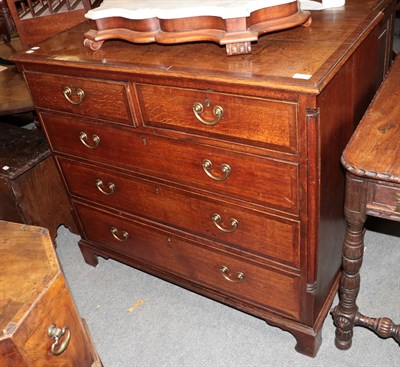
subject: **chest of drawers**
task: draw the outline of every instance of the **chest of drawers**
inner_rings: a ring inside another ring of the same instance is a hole
[[[354,0],[339,12],[327,11],[314,14],[312,30],[300,28],[263,37],[254,45],[253,54],[228,58],[223,49],[213,44],[161,45],[133,45],[118,41],[107,41],[100,50],[93,52],[81,45],[86,28],[84,24],[42,43],[39,49],[14,58],[24,73],[42,124],[69,192],[81,233],[80,248],[87,263],[97,266],[97,256],[113,258],[259,317],[294,334],[299,352],[314,357],[321,343],[321,327],[336,293],[341,261],[341,239],[345,230],[343,211],[344,176],[340,166],[340,154],[386,71],[394,5],[392,1],[371,1],[366,7],[364,2]]]

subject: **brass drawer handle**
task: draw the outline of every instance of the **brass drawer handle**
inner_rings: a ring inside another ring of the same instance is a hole
[[[110,182],[107,184],[109,192],[104,189],[104,184],[101,179],[96,179],[96,185],[99,191],[105,195],[110,195],[114,193],[115,189],[115,184]]]
[[[395,210],[396,212],[400,212],[400,194],[399,192],[395,194],[395,198],[397,202],[397,206]]]
[[[79,139],[80,137],[80,140],[84,146],[90,149],[96,149],[98,146],[100,142],[100,138],[98,135],[94,134],[92,135],[92,139],[94,143],[95,144],[91,145],[88,142],[88,137],[86,133],[84,132],[80,132]]]
[[[216,125],[220,121],[224,114],[224,111],[222,107],[217,105],[213,107],[213,113],[216,118],[214,121],[207,121],[203,119],[200,115],[204,112],[204,108],[202,104],[196,101],[193,105],[193,110],[194,114],[199,121],[203,124],[207,126],[212,126]]]
[[[237,272],[236,274],[236,278],[233,278],[231,277],[229,268],[223,265],[222,265],[220,269],[220,271],[224,278],[230,282],[238,284],[238,283],[242,282],[245,278],[244,274],[241,272]]]
[[[113,227],[112,227],[110,231],[115,239],[121,242],[123,242],[127,241],[129,237],[129,233],[125,231],[122,231],[121,234],[119,232],[117,228]]]
[[[78,88],[65,86],[63,92],[64,96],[68,101],[69,102],[74,105],[78,105],[82,102],[85,95],[84,91],[82,89]],[[78,97],[78,101],[74,101],[71,97],[74,91]]]
[[[61,329],[57,328],[56,325],[53,324],[49,326],[48,331],[48,335],[50,338],[55,339],[54,343],[51,346],[51,352],[52,354],[57,356],[63,353],[67,348],[69,344],[71,337],[71,333],[68,327],[66,326],[65,326]],[[64,335],[65,333],[66,335],[64,339],[60,345],[59,344],[60,340]]]
[[[221,170],[224,175],[220,177],[214,176],[209,170],[213,169],[212,168],[212,163],[209,159],[204,159],[202,162],[202,167],[205,173],[211,178],[216,181],[224,181],[228,178],[231,173],[231,167],[227,164],[225,163],[221,164]]]
[[[213,213],[215,214],[212,214],[211,218],[215,226],[221,231],[227,233],[231,233],[235,232],[238,227],[239,223],[236,219],[232,218],[230,220],[231,228],[226,228],[222,227],[219,223],[223,222],[221,216],[217,213]]]

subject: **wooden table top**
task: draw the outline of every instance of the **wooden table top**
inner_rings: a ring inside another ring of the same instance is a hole
[[[378,91],[373,101],[350,140],[342,156],[342,161],[346,169],[357,175],[391,182],[400,183],[400,57],[397,58],[392,66],[388,76]]]
[[[33,104],[29,92],[22,74],[17,69],[15,66],[4,66],[0,65],[0,116],[8,115],[18,113],[28,112],[33,110]],[[22,50],[22,46],[18,38],[13,38],[9,44],[5,44],[4,41],[0,42],[0,57],[7,60],[13,54]]]
[[[15,66],[6,66],[8,67],[0,72],[0,116],[2,116],[31,111],[34,109],[32,101],[24,79],[22,73],[19,72]]]
[[[48,235],[48,231],[42,228],[38,227],[4,221],[0,221],[0,335],[0,339],[9,332],[8,327],[15,325],[26,315],[44,289],[46,289],[57,274],[61,272],[51,239]]]
[[[90,27],[87,23],[76,27],[39,44],[41,48],[31,53],[21,53],[15,56],[13,60],[29,63],[52,65],[54,72],[61,71],[70,65],[83,70],[87,76],[92,69],[102,70],[111,78],[114,71],[136,73],[138,77],[150,75],[162,79],[187,77],[187,81],[192,79],[194,87],[199,81],[207,81],[212,88],[228,83],[245,85],[247,87],[280,89],[280,90],[318,94],[329,82],[382,17],[381,10],[387,6],[390,0],[348,0],[343,7],[312,12],[312,23],[310,27],[300,27],[264,35],[252,47],[252,53],[245,55],[227,56],[225,48],[212,43],[204,42],[170,45],[147,44],[143,45],[108,39],[99,50],[93,51],[83,46],[84,34]]]

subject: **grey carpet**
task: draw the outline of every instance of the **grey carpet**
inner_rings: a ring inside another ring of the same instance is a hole
[[[395,30],[393,42],[393,49],[396,54],[400,54],[400,18],[398,17],[396,17],[395,22],[395,26],[394,24]]]
[[[383,340],[370,331],[356,327],[352,348],[347,351],[340,351],[334,347],[334,328],[330,314],[326,319],[323,330],[323,341],[317,357],[313,359],[294,352],[295,338],[289,333],[268,325],[264,321],[171,284],[112,260],[99,259],[99,267],[93,268],[84,262],[77,245],[78,237],[61,226],[57,239],[57,252],[79,312],[86,320],[96,347],[105,367],[217,367],[222,366],[237,367],[241,366],[256,367],[260,366],[343,367],[371,367],[400,366],[400,346],[392,339]],[[396,322],[400,322],[400,236],[368,230],[365,239],[366,249],[362,274],[361,290],[358,301],[361,312],[369,316],[389,316]],[[134,310],[128,311],[135,304]]]

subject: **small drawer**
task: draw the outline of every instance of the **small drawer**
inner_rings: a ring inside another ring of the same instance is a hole
[[[75,202],[75,207],[83,227],[86,239],[100,244],[115,252],[129,257],[202,285],[206,285],[222,294],[238,298],[243,302],[250,302],[275,311],[295,319],[299,319],[299,275],[284,271],[280,271],[245,260],[240,257],[212,248],[204,246],[199,243],[185,240],[180,237],[101,211],[93,209],[85,205]]]
[[[242,143],[261,146],[270,149],[297,154],[298,148],[297,103],[249,97],[243,97],[234,95],[203,91],[139,84],[136,88],[141,110],[144,126],[150,126],[195,133]]]
[[[112,82],[92,79],[44,74],[39,74],[26,72],[25,77],[30,89],[34,103],[36,107],[61,111],[102,119],[106,119],[114,122],[131,125],[133,124],[133,115],[131,111],[129,99],[128,83],[120,82]]]
[[[139,133],[131,129],[118,128],[106,123],[91,123],[87,120],[55,114],[41,113],[41,118],[52,147],[54,151],[117,167],[168,180],[199,189],[210,191],[222,195],[227,195],[235,199],[249,201],[258,205],[270,207],[297,215],[299,202],[298,196],[299,188],[299,179],[298,164],[230,151],[200,144],[194,144],[174,139]]]
[[[66,286],[63,276],[59,275],[41,297],[34,305],[15,333],[14,338],[17,344],[21,346],[21,352],[30,363],[31,366],[41,366],[45,367],[56,366],[74,367],[79,366],[91,366],[94,362],[93,349],[90,343],[90,337],[86,334],[86,330],[78,314],[70,294]],[[55,339],[48,336],[48,330],[51,325],[55,325],[59,329],[66,327],[64,334],[60,336],[59,343],[55,345]],[[58,351],[63,353],[57,355]]]
[[[368,189],[367,208],[370,210],[374,210],[379,211],[391,216],[396,216],[400,219],[400,184],[391,184],[386,182],[368,181]]]
[[[230,205],[214,198],[198,195],[166,185],[134,177],[127,176],[94,166],[84,165],[74,161],[58,158],[71,194],[80,197],[123,211],[161,223],[178,229],[235,247],[245,252],[249,252],[259,256],[271,258],[297,268],[300,266],[299,222],[284,219],[256,211],[248,210],[235,205]]]

